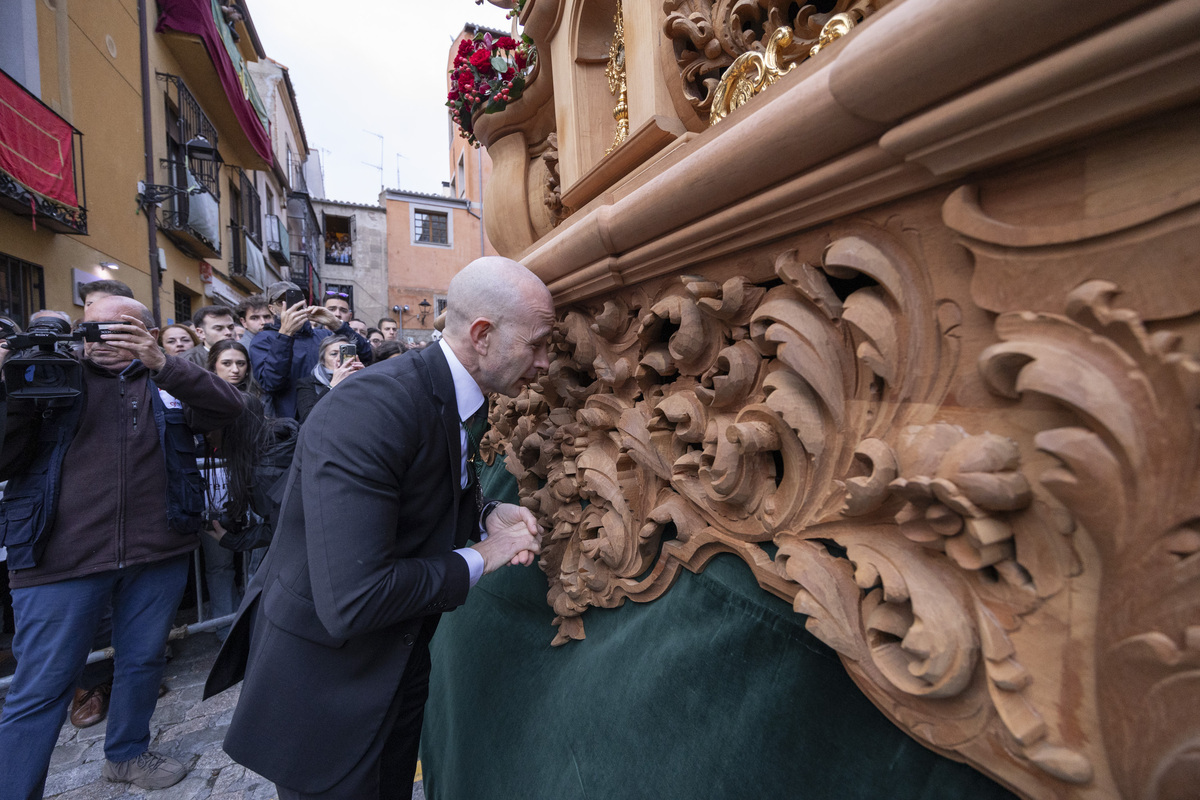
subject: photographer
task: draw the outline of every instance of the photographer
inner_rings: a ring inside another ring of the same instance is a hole
[[[318,362],[320,341],[334,333],[354,343],[360,360],[365,364],[371,363],[371,350],[368,342],[326,308],[318,306],[308,306],[298,286],[288,281],[279,281],[271,285],[267,290],[268,307],[277,319],[257,334],[250,347],[253,375],[265,393],[264,402],[270,416],[297,418],[296,390],[299,382]]]
[[[107,779],[155,789],[175,784],[187,773],[182,763],[149,752],[150,726],[165,661],[164,647],[186,583],[189,562],[202,521],[203,495],[195,459],[192,435],[230,423],[243,411],[238,391],[209,372],[163,352],[156,343],[157,329],[147,309],[135,300],[109,295],[85,308],[84,324],[103,323],[95,341],[86,341],[82,363],[66,353],[45,351],[20,361],[7,375],[6,436],[0,458],[0,479],[10,480],[0,510],[16,619],[16,672],[0,716],[0,796],[40,797],[56,740],[100,618],[111,602],[115,663],[102,773]],[[55,377],[75,384],[63,392],[45,380],[26,388],[43,393],[43,399],[25,399],[19,379]]]

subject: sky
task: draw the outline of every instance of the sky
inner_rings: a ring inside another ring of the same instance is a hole
[[[466,21],[507,31],[512,27],[504,9],[465,0],[245,0],[266,54],[289,69],[309,147],[320,151],[327,199],[370,204],[377,202],[381,184],[381,139],[382,135],[382,183],[386,187],[441,194],[443,181],[450,179],[448,110],[444,104],[449,46]]]

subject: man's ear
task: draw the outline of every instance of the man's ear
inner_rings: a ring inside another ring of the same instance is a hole
[[[471,324],[468,331],[472,346],[479,355],[483,356],[487,354],[491,335],[495,328],[493,322],[485,317],[478,317]]]

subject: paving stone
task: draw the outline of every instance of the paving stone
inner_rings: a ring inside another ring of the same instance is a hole
[[[73,765],[60,769],[56,769],[52,767],[48,776],[44,793],[46,797],[49,797],[78,788],[102,779],[100,773],[101,765],[95,762]]]
[[[88,743],[70,743],[63,745],[57,746],[52,754],[51,763],[51,769],[57,767],[63,769],[84,762],[83,756],[92,746]]]
[[[171,690],[160,699],[151,723],[152,751],[176,758],[191,768],[188,776],[177,786],[151,792],[126,784],[110,783],[102,778],[104,723],[80,731],[66,722],[61,730],[46,786],[46,800],[116,800],[120,798],[144,798],[148,800],[278,800],[275,788],[271,782],[231,760],[221,747],[240,693],[238,686],[206,701],[201,700],[203,682],[220,645],[214,635],[202,634],[171,643],[176,656],[167,664],[164,682]],[[423,785],[416,783],[412,800],[424,800]]]

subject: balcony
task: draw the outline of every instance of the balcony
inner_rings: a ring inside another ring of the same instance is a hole
[[[292,252],[288,279],[301,288],[310,304],[317,304],[323,299],[320,290],[320,276],[317,270],[315,261],[307,254],[302,252]]]
[[[169,198],[159,210],[158,226],[165,236],[186,253],[196,258],[221,258],[221,251],[219,198],[214,195],[190,168],[173,159],[162,159],[162,163],[171,179],[169,184],[182,189],[186,186],[187,192],[176,194]]]
[[[260,248],[244,229],[231,225],[230,278],[244,289],[253,293],[263,291],[268,284],[266,261]]]
[[[304,161],[294,157],[290,160],[289,171],[290,189],[293,194],[299,194],[308,195],[309,191],[304,170]]]
[[[269,170],[272,159],[269,116],[246,67],[246,59],[262,55],[249,48],[243,51],[233,40],[219,5],[211,0],[159,0],[159,18],[155,29],[180,65],[182,74],[193,87],[199,100],[222,132],[234,161],[247,169]]]
[[[306,195],[292,193],[288,201],[288,224],[293,251],[303,252],[314,263],[319,262],[321,247],[321,228],[310,200]]]
[[[265,247],[278,266],[289,266],[291,249],[289,232],[285,223],[277,215],[266,215],[265,238]]]
[[[0,70],[0,205],[17,215],[31,218],[31,224],[60,233],[87,235],[88,231],[83,165],[82,134],[5,73]]]

